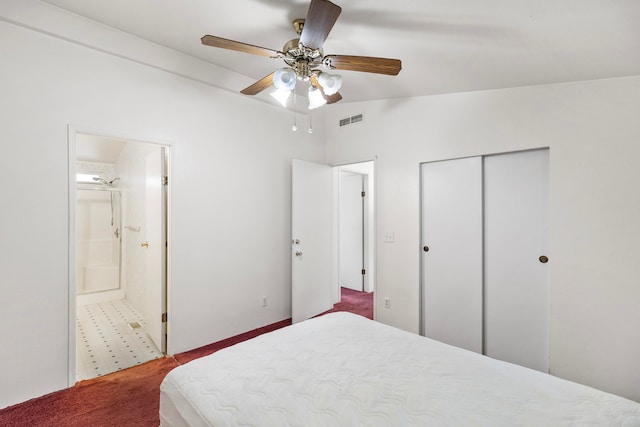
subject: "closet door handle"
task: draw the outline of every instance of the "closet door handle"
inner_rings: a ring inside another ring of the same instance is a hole
[[[428,252],[430,248],[426,245],[423,247],[423,251],[425,252]]]
[[[545,262],[546,264],[549,260],[547,256],[545,256],[543,255],[539,257],[539,261],[544,264]]]

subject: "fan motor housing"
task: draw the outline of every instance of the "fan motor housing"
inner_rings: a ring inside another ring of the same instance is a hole
[[[322,49],[310,49],[300,44],[300,39],[296,38],[288,41],[283,48],[283,59],[287,65],[295,69],[298,76],[304,79],[308,78],[311,68],[322,65],[323,57],[323,53]]]

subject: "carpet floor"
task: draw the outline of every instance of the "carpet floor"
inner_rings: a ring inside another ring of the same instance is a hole
[[[342,287],[341,290],[341,301],[333,306],[334,308],[322,314],[339,311],[345,311],[361,315],[373,320],[373,292],[366,293]]]
[[[271,331],[290,325],[291,318],[243,334],[183,353],[154,360],[147,363],[97,378],[79,382],[73,387],[37,398],[0,410],[0,426],[5,427],[128,427],[158,427],[159,391],[160,384],[168,372],[178,366],[194,359],[205,356],[221,349]],[[337,311],[348,311],[373,319],[373,293],[365,293],[342,288],[342,301],[324,314]]]

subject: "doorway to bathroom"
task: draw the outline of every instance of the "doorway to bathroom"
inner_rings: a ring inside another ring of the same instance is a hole
[[[70,133],[70,239],[72,250],[70,257],[70,284],[72,292],[72,310],[75,323],[71,337],[76,346],[70,354],[70,383],[100,376],[162,357],[167,351],[167,322],[166,307],[167,283],[169,148],[160,144],[108,137],[75,131]]]

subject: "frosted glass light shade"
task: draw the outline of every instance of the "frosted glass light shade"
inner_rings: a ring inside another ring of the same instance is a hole
[[[274,74],[273,79],[274,86],[278,89],[285,89],[291,91],[295,88],[296,82],[296,74],[294,70],[290,68],[277,69]]]
[[[309,104],[308,108],[313,109],[317,108],[323,105],[327,102],[320,90],[310,85],[308,93]]]
[[[332,95],[338,92],[342,85],[342,79],[340,75],[334,75],[326,73],[321,73],[318,77],[318,82],[322,87],[326,95]]]
[[[283,107],[287,107],[287,102],[290,96],[292,91],[285,88],[279,88],[269,94],[278,101]]]

